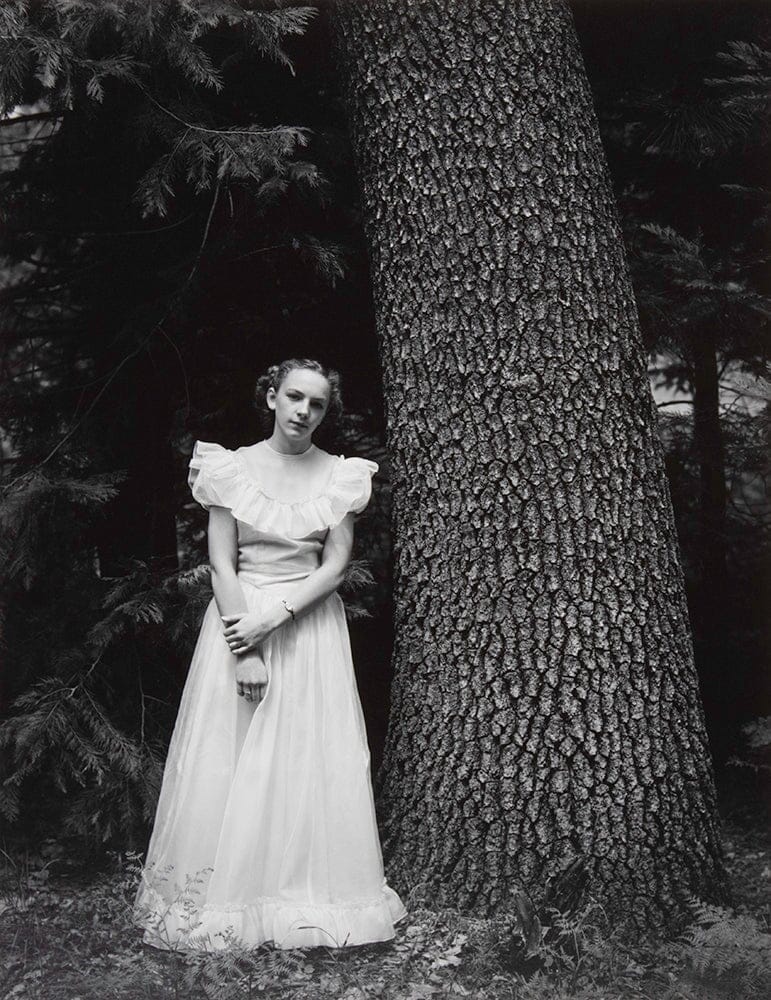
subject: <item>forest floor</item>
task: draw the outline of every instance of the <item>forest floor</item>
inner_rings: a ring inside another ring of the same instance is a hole
[[[570,923],[570,949],[535,943],[523,965],[522,941],[502,919],[484,920],[448,910],[435,911],[408,897],[409,918],[398,925],[395,941],[356,948],[283,951],[267,948],[188,957],[144,947],[130,920],[138,868],[135,856],[111,855],[97,866],[69,859],[58,841],[45,842],[36,853],[7,853],[0,889],[0,1000],[276,1000],[423,1000],[427,998],[465,998],[486,1000],[754,1000],[771,994],[771,830],[756,815],[724,814],[724,840],[734,896],[731,909],[697,908],[691,925],[675,940],[630,941],[600,918],[600,911],[589,903]]]

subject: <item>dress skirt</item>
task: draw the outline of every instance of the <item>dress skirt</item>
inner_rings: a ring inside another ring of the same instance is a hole
[[[235,661],[224,638],[216,604],[212,600],[204,616],[168,754],[153,833],[135,909],[135,919],[145,930],[145,941],[159,948],[215,951],[233,944],[252,948],[269,941],[279,948],[314,946],[341,947],[393,938],[394,924],[407,913],[398,896],[386,883],[375,815],[365,723],[357,690],[343,605],[335,593],[309,613],[275,631],[262,646],[269,677],[265,698],[257,706],[236,694]],[[281,597],[286,580],[254,573],[239,576],[250,612]]]

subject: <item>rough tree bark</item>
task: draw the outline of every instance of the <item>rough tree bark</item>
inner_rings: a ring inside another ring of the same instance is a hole
[[[594,110],[570,13],[559,0],[358,0],[338,5],[332,20],[361,182],[387,407],[388,444],[392,461],[395,552],[395,669],[391,720],[378,789],[392,880],[404,891],[420,883],[436,901],[489,912],[503,905],[511,888],[538,889],[574,855],[585,857],[603,902],[640,920],[672,919],[688,894],[719,895],[723,884],[718,822],[671,505],[637,318]]]

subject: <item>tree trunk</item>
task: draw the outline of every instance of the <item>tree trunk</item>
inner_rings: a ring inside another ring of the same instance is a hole
[[[727,637],[728,617],[726,613],[727,587],[726,532],[727,495],[723,439],[720,421],[718,362],[714,330],[696,329],[691,339],[694,447],[699,468],[698,543],[699,560],[697,588],[693,605],[694,629],[704,697],[712,722],[712,745],[720,760],[725,758],[738,721],[725,697],[726,670],[731,670],[731,645]]]
[[[718,591],[726,573],[726,546],[725,527],[727,496],[724,453],[719,410],[719,382],[714,331],[698,331],[692,343],[693,365],[693,380],[694,442],[700,471],[700,545],[702,556],[702,584],[712,592]]]
[[[688,894],[719,895],[723,882],[715,798],[669,492],[622,242],[590,94],[569,10],[559,0],[377,0],[338,6],[333,23],[361,183],[383,369],[393,493],[395,640],[392,713],[378,789],[392,879],[403,891],[419,884],[437,902],[489,913],[506,904],[507,891],[523,887],[536,896],[572,854],[585,858],[603,903],[640,921],[674,918]]]

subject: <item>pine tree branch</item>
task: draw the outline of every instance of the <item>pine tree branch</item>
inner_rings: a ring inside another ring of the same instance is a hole
[[[266,129],[218,129],[197,125],[185,120],[160,103],[145,88],[139,87],[151,103],[166,115],[189,130],[206,134],[224,136],[238,135],[251,137],[263,135],[279,135],[287,131],[298,134],[304,138],[309,130],[294,126],[278,126]]]

